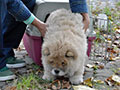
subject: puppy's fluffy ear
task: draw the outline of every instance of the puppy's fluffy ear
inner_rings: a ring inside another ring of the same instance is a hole
[[[49,48],[45,48],[43,51],[43,53],[45,56],[49,56],[50,54]]]

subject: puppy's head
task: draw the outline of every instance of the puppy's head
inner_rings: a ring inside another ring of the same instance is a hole
[[[68,72],[69,74],[68,70],[70,66],[71,63],[72,65],[72,61],[73,62],[77,59],[77,55],[76,50],[70,45],[72,44],[64,43],[66,44],[58,43],[57,44],[53,44],[50,46],[43,48],[42,52],[48,65],[49,65],[51,69],[50,69],[52,74],[56,76],[63,76],[67,74]]]

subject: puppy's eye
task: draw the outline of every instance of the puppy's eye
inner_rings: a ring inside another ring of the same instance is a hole
[[[74,58],[74,54],[72,52],[68,51],[67,53],[66,51],[65,57],[70,58]]]
[[[70,58],[72,56],[65,55],[66,58]]]
[[[60,63],[64,66],[65,64],[65,62]]]

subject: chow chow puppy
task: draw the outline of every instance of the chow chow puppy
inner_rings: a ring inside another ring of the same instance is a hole
[[[81,15],[72,13],[72,12],[65,9],[60,9],[51,13],[46,22],[49,26],[48,28],[47,26],[47,31],[45,36],[43,45],[42,46],[42,61],[44,69],[44,72],[43,79],[52,80],[54,80],[56,77],[61,76],[68,77],[71,83],[74,84],[78,84],[83,81],[84,66],[86,54],[87,48],[87,43],[86,36],[83,29],[83,19]]]

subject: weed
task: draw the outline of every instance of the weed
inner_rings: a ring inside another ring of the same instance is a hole
[[[50,83],[50,82],[42,79],[38,76],[32,73],[27,76],[24,76],[20,77],[20,78],[17,82],[17,86],[16,84],[17,90],[35,90],[36,89],[43,90],[44,86],[45,85],[41,86],[42,84],[46,84]]]

